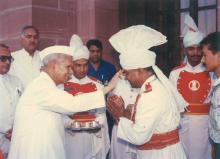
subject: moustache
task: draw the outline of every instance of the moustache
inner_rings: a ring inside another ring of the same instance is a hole
[[[29,45],[34,46],[36,46],[36,43],[35,42],[31,42],[30,44],[29,42]]]

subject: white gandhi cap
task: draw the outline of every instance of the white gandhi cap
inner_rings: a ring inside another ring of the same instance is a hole
[[[71,47],[63,45],[53,45],[55,46],[51,46],[44,49],[40,52],[40,58],[42,62],[46,56],[47,57],[49,55],[55,54],[60,53],[58,54],[63,54],[71,56],[73,55],[73,49]]]

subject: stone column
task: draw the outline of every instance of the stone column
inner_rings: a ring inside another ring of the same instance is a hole
[[[4,42],[13,50],[19,48],[20,48],[19,38],[20,30],[24,24],[32,24],[32,0],[0,0],[0,42]]]
[[[76,31],[76,15],[75,13],[77,0],[32,0],[32,24],[39,28],[41,34],[40,36],[41,40],[40,45],[40,49],[44,48],[51,45],[58,44],[62,44],[69,45],[69,40],[72,34],[77,32]]]
[[[116,65],[118,65],[117,54],[113,53],[112,52],[112,48],[108,40],[112,34],[116,33],[119,29],[119,7],[118,1],[120,0],[78,0],[77,3],[76,13],[77,19],[77,32],[82,38],[85,44],[89,39],[93,38],[97,38],[102,41],[104,47],[104,51],[103,58],[115,64]]]
[[[21,48],[19,40],[19,37],[21,29],[24,25],[34,25],[39,29],[40,33],[40,44],[39,48],[40,50],[48,46],[56,44],[63,44],[68,45],[70,38],[73,34],[77,34],[82,37],[84,43],[91,38],[96,38],[100,39],[103,43],[104,47],[104,53],[103,57],[109,61],[115,62],[114,61],[116,54],[111,54],[109,53],[112,49],[108,41],[109,37],[113,34],[118,31],[119,27],[119,21],[118,23],[119,15],[118,0],[0,0],[0,41],[6,43],[11,49],[13,51]]]

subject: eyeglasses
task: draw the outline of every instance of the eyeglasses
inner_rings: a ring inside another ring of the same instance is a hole
[[[6,62],[8,60],[10,63],[14,61],[14,58],[11,56],[6,56],[2,55],[1,57],[0,55],[0,62]]]

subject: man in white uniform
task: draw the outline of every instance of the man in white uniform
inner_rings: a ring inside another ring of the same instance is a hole
[[[67,46],[50,46],[39,53],[42,60],[43,66],[42,71],[38,77],[34,79],[26,89],[21,97],[17,106],[13,130],[11,146],[9,154],[9,159],[66,159],[64,144],[65,146],[64,138],[65,138],[62,114],[68,114],[102,107],[105,105],[104,94],[108,93],[112,89],[116,82],[119,74],[116,75],[112,82],[101,91],[101,90],[76,96],[74,96],[64,91],[57,88],[57,85],[65,83],[69,80],[72,73],[72,54],[73,50]]]
[[[0,44],[0,100],[0,147],[0,151],[2,151],[5,157],[7,156],[9,149],[10,145],[10,141],[13,124],[14,119],[15,107],[20,96],[23,90],[23,87],[21,81],[16,77],[9,74],[8,73],[8,72],[10,68],[11,62],[13,62],[13,58],[12,57],[9,49],[8,46],[4,45],[5,44]]]
[[[101,129],[96,132],[89,131],[85,131],[71,132],[67,129],[65,134],[66,140],[66,145],[67,159],[75,159],[73,158],[82,159],[105,159],[110,147],[110,144],[108,132],[108,127],[106,117],[106,108],[99,108],[101,109],[96,109],[86,113],[93,113],[96,117],[95,121],[98,121],[102,125]],[[86,93],[93,92],[97,90],[103,90],[103,85],[96,78],[87,76],[88,68],[89,51],[86,46],[84,46],[81,40],[77,35],[73,35],[71,39],[70,46],[76,46],[76,42],[81,43],[73,54],[73,75],[68,82],[64,84],[64,89],[68,92],[74,96],[80,93]],[[67,127],[74,121],[68,117],[69,121],[67,123]],[[85,116],[85,111],[84,114],[77,114],[78,117],[82,117]],[[74,115],[71,116],[74,118]]]
[[[126,29],[120,31],[111,37],[109,41],[112,45],[120,54],[119,58],[121,66],[124,70],[125,79],[128,80],[133,88],[140,88],[140,92],[137,97],[134,109],[130,111],[121,106],[115,107],[113,100],[109,99],[108,104],[108,109],[119,122],[117,134],[118,137],[135,145],[137,145],[137,159],[185,159],[186,157],[181,144],[179,141],[178,130],[177,128],[179,124],[180,116],[179,112],[183,110],[186,105],[185,102],[167,78],[155,64],[156,54],[148,49],[166,42],[166,37],[157,31],[143,25],[138,25],[136,26],[132,26]]]
[[[173,69],[170,74],[170,79],[179,92],[183,97],[189,104],[186,110],[182,115],[181,118],[180,139],[182,143],[188,159],[211,159],[211,145],[208,133],[209,110],[210,106],[210,99],[209,94],[211,90],[211,78],[209,74],[206,70],[204,66],[201,62],[202,56],[202,52],[199,44],[202,40],[204,36],[198,29],[193,20],[188,14],[185,18],[185,23],[183,43],[185,48],[186,58],[186,63]]]
[[[137,158],[136,151],[136,146],[128,142],[117,137],[117,121],[115,121],[112,132],[111,146],[110,151],[110,159],[125,159],[123,158],[130,159],[135,159]],[[112,95],[116,95],[119,99],[120,97],[123,99],[125,110],[130,104],[130,106],[134,106],[136,98],[140,90],[138,89],[132,88],[130,84],[127,80],[121,79],[117,82],[115,89],[113,90]],[[114,103],[118,104],[117,102]]]
[[[11,65],[10,74],[17,76],[22,82],[25,88],[30,82],[40,74],[41,61],[39,56],[39,52],[37,49],[39,42],[39,32],[37,28],[33,26],[26,26],[22,29],[21,34],[21,44],[23,48],[22,49],[12,53],[12,55],[15,60]]]

